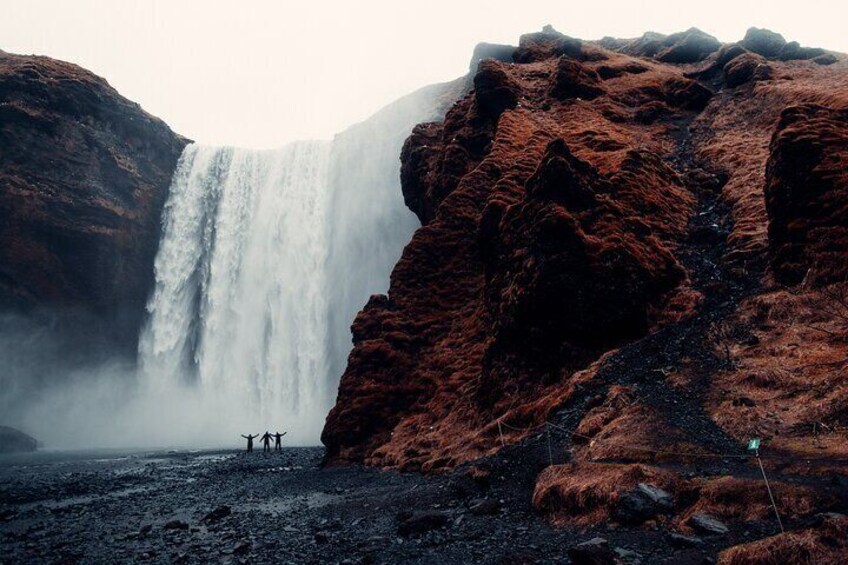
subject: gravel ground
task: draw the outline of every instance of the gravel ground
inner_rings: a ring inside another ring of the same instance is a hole
[[[486,488],[458,475],[427,476],[389,472],[363,467],[321,468],[322,448],[291,448],[272,454],[227,451],[124,453],[44,453],[0,457],[0,559],[3,563],[56,562],[109,563],[122,562],[187,563],[567,563],[568,547],[599,535],[620,551],[623,563],[702,563],[732,541],[757,532],[726,536],[715,547],[709,543],[697,549],[673,549],[665,543],[667,531],[606,528],[581,532],[553,529],[531,511],[532,479],[548,455],[542,443],[532,440],[488,462],[492,483]]]

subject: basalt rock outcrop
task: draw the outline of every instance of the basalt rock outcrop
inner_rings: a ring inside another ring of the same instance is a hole
[[[119,340],[131,342],[139,326],[152,280],[152,265],[158,243],[160,216],[175,165],[187,141],[171,131],[166,125],[120,95],[102,79],[75,65],[42,57],[14,55],[0,52],[0,305],[5,309],[25,310],[38,309],[84,311],[106,322],[107,332],[117,334]]]
[[[509,59],[503,46],[479,62],[470,93],[455,104],[441,123],[420,124],[406,142],[401,158],[404,199],[422,223],[394,270],[388,295],[374,296],[353,323],[354,348],[322,436],[330,465],[354,462],[424,472],[461,468],[471,477],[494,466],[510,477],[538,476],[527,495],[539,513],[565,528],[619,522],[628,528],[666,528],[674,546],[716,557],[720,550],[744,543],[722,555],[727,562],[746,562],[756,545],[738,535],[763,537],[778,531],[757,464],[744,453],[749,437],[761,437],[786,524],[800,533],[758,543],[786,556],[823,541],[830,532],[812,525],[816,511],[845,511],[845,391],[848,225],[845,169],[848,99],[848,61],[844,55],[801,46],[767,30],[751,29],[740,43],[723,44],[697,30],[625,40],[580,41],[548,29],[523,36]],[[668,494],[661,511],[633,498],[641,483]],[[705,516],[723,525],[722,533],[698,533]]]

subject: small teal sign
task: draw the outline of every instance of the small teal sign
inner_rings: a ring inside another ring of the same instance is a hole
[[[759,449],[760,445],[760,438],[753,438],[749,440],[747,448],[750,451],[756,451]]]

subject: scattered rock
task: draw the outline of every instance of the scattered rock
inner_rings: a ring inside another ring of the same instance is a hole
[[[445,512],[435,511],[420,511],[411,513],[403,513],[399,516],[400,522],[398,528],[398,534],[405,537],[410,535],[422,533],[442,528],[448,523],[448,516]]]
[[[597,537],[578,544],[568,549],[568,556],[574,565],[615,565],[617,561],[616,553],[611,549],[607,540],[603,538]]]
[[[231,509],[228,505],[223,505],[217,507],[213,510],[208,513],[203,519],[204,523],[205,522],[213,523],[226,517],[231,515]]]
[[[251,542],[243,541],[235,545],[232,551],[233,555],[245,555],[250,552],[252,546]]]
[[[144,524],[140,529],[138,533],[138,535],[142,537],[147,535],[148,534],[152,531],[152,525],[148,524]]]
[[[639,483],[636,488],[623,494],[619,499],[618,503],[613,513],[613,517],[621,523],[637,525],[673,508],[673,497],[665,491],[653,485]]]
[[[189,526],[186,522],[179,520],[174,520],[167,522],[163,527],[163,529],[168,530],[188,530]]]
[[[497,514],[500,508],[500,504],[497,500],[489,498],[473,499],[469,504],[469,509],[472,514],[479,515],[490,515]]]
[[[329,537],[327,533],[322,531],[319,531],[314,534],[314,539],[316,543],[320,544],[324,544],[328,542],[329,541]]]
[[[636,564],[641,563],[642,555],[637,552],[624,548],[614,548],[613,550],[620,560],[626,563],[631,563]]]
[[[702,513],[692,514],[688,521],[689,526],[696,530],[706,534],[717,535],[723,535],[729,532],[729,528],[725,524],[716,518],[708,514]]]
[[[703,540],[696,536],[689,536],[675,532],[670,532],[666,537],[669,544],[675,547],[695,547],[703,544]]]

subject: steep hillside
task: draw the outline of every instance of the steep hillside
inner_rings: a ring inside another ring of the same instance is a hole
[[[102,79],[77,66],[43,57],[11,55],[0,51],[0,308],[19,310],[45,309],[83,311],[107,322],[108,332],[118,332],[117,338],[130,341],[140,324],[152,279],[152,265],[158,242],[160,217],[173,171],[186,140],[173,133],[165,124],[121,96]]]
[[[759,437],[789,527],[812,527],[816,511],[845,508],[846,443],[846,240],[845,113],[848,108],[848,60],[842,55],[800,46],[766,30],[751,29],[741,42],[724,45],[696,29],[668,36],[650,33],[636,40],[579,41],[548,29],[522,37],[518,48],[484,46],[472,91],[453,106],[443,122],[418,125],[404,147],[402,177],[405,201],[423,222],[393,272],[388,295],[374,296],[353,323],[354,348],[323,434],[330,463],[358,462],[403,470],[442,471],[460,467],[492,478],[514,460],[527,471],[507,471],[538,509],[558,524],[661,524],[684,533],[709,531],[712,520],[741,523],[761,536],[777,531],[755,459],[743,450],[748,438]],[[631,492],[641,483],[665,490],[662,506],[653,495]],[[714,550],[745,540],[736,535],[715,543]],[[722,559],[741,564],[745,553],[741,548]]]

